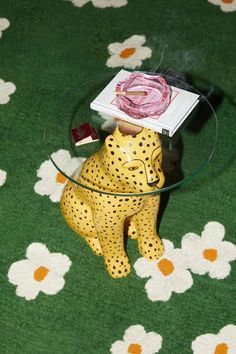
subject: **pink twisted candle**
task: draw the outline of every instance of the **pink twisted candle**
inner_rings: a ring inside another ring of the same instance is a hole
[[[161,76],[157,75],[149,75],[141,73],[133,73],[125,80],[119,82],[116,87],[116,104],[118,108],[126,113],[130,116],[137,119],[141,119],[147,117],[151,117],[157,119],[167,108],[170,102],[170,95],[171,91],[169,86],[166,82]]]

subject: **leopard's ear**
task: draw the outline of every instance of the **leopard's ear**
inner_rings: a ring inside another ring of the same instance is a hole
[[[100,154],[100,160],[101,164],[103,167],[112,160],[113,156],[115,153],[116,144],[113,134],[107,136],[101,150],[100,151],[99,156]]]
[[[107,136],[107,138],[106,138],[100,155],[101,159],[105,160],[106,158],[107,162],[105,163],[103,160],[103,164],[109,163],[114,164],[114,163],[119,164],[120,164],[122,160],[124,163],[124,160],[131,159],[130,154],[130,149],[129,145],[130,141],[128,137],[129,136],[122,135],[119,131],[117,127],[116,129],[112,135]]]
[[[113,147],[114,148],[116,145],[115,139],[112,133],[110,136],[109,134],[106,138],[103,146],[105,151],[111,151]]]

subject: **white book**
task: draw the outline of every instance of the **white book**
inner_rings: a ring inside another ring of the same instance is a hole
[[[116,86],[120,80],[125,80],[131,73],[122,69],[109,83],[90,104],[91,109],[111,116],[119,118],[137,125],[151,129],[165,135],[172,137],[174,134],[183,123],[187,117],[198,103],[199,95],[182,89],[171,86],[171,100],[169,105],[165,112],[156,119],[149,117],[141,119],[136,119],[131,117],[124,112],[117,108],[115,103],[116,95]]]

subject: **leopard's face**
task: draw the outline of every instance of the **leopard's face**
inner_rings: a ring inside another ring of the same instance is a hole
[[[128,135],[123,135],[117,128],[112,135],[108,136],[101,151],[100,159],[105,173],[116,183],[121,185],[124,191],[124,186],[127,187],[127,191],[140,193],[153,191],[162,187],[164,183],[164,175],[161,168],[162,156],[161,146],[158,133],[148,129],[143,128],[141,132],[134,136]]]

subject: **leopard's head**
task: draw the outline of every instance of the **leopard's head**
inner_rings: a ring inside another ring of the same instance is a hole
[[[164,175],[161,168],[162,158],[162,152],[161,145],[158,133],[144,127],[137,135],[125,135],[120,132],[118,126],[113,134],[108,136],[106,139],[100,154],[100,158],[105,174],[109,176],[116,184],[121,185],[123,191],[138,193],[149,192],[162,187],[164,183]]]

